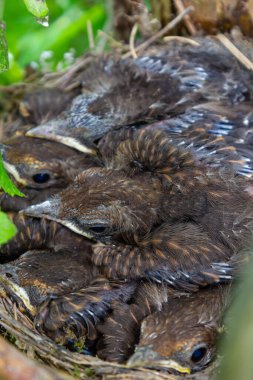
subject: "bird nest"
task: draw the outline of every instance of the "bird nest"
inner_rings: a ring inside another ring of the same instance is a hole
[[[145,368],[131,369],[124,365],[113,363],[103,361],[97,358],[84,355],[74,352],[72,352],[57,344],[47,337],[39,334],[36,330],[31,320],[17,309],[16,304],[7,298],[0,298],[0,324],[2,328],[2,333],[7,339],[13,343],[37,364],[44,363],[45,372],[51,368],[55,370],[49,379],[69,379],[73,378],[86,379],[90,378],[110,380],[115,379],[130,379],[174,380],[182,378],[167,373]],[[210,372],[210,368],[201,376],[209,376]],[[193,375],[189,375],[186,379],[192,379],[197,378]]]
[[[0,325],[2,329],[2,333],[10,342],[14,344],[27,355],[20,358],[25,363],[28,357],[32,362],[34,366],[34,374],[39,367],[44,372],[45,376],[37,379],[74,379],[72,378],[86,379],[90,378],[107,380],[118,379],[130,380],[132,379],[169,380],[190,379],[212,379],[215,375],[218,364],[217,360],[199,374],[181,375],[177,375],[169,374],[165,369],[160,371],[150,368],[131,368],[126,365],[119,364],[103,361],[95,357],[84,355],[80,353],[71,351],[62,346],[57,344],[46,336],[39,333],[35,328],[33,321],[30,319],[17,308],[16,303],[9,298],[0,298]],[[75,64],[63,73],[48,74],[40,80],[40,86],[53,87],[55,86],[70,91],[78,85],[78,73],[91,63],[93,59],[93,55],[89,54],[77,60]],[[245,66],[249,65],[252,69],[252,62],[248,62],[245,56],[238,55],[237,50],[229,44],[224,36],[220,36],[218,40],[230,50],[233,48],[233,53]],[[151,38],[149,42],[144,43],[137,48],[130,44],[130,51],[124,54],[125,57],[135,57],[138,52],[143,50],[149,46],[155,39]],[[182,39],[182,36],[180,41],[193,44],[198,42],[188,39]],[[7,90],[12,94],[18,89],[13,87]],[[20,114],[27,112],[21,105]],[[161,32],[156,38],[163,36]],[[24,378],[27,378],[24,372]],[[181,37],[173,37],[176,39]]]

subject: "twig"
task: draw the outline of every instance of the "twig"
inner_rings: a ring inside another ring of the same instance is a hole
[[[135,48],[135,52],[141,52],[144,50],[154,42],[165,35],[168,32],[172,29],[188,14],[193,11],[194,8],[191,6],[187,8],[177,16],[169,23],[162,29],[159,31],[154,35],[144,42],[137,47]],[[123,54],[123,58],[127,58],[131,56],[131,52],[129,52],[124,55]]]
[[[106,14],[107,16],[105,26],[104,24],[103,30],[106,34],[107,33],[112,30],[113,26],[113,0],[108,0],[105,2]],[[96,50],[98,53],[102,53],[104,51],[106,44],[107,39],[106,35],[101,34],[99,39],[96,45]]]
[[[237,58],[247,69],[252,70],[253,70],[253,62],[248,59],[225,35],[221,34],[219,34],[215,37]]]
[[[167,42],[171,41],[172,40],[176,40],[184,43],[188,43],[194,46],[201,46],[199,45],[201,44],[196,41],[190,38],[179,36],[166,36],[165,38],[164,36],[164,41]]]
[[[190,16],[188,15],[186,15],[184,19],[186,26],[188,30],[191,35],[196,35],[197,31],[194,25],[191,20]],[[176,8],[178,12],[183,12],[185,8],[183,4],[182,0],[174,0],[174,3]]]
[[[108,40],[111,42],[112,46],[119,47],[117,48],[122,48],[122,43],[118,41],[104,31],[102,30],[98,30],[98,35],[103,36]]]
[[[15,302],[13,306],[14,319],[17,320],[17,307]]]
[[[73,78],[74,74],[88,65],[92,59],[91,55],[90,57],[83,57],[78,60],[64,72],[59,75],[56,76],[56,79],[52,79],[55,77],[49,74],[45,75],[42,79],[45,83],[46,82],[50,81],[50,86],[58,86],[61,88],[65,88],[66,90],[66,87],[70,79]]]
[[[87,23],[87,30],[89,45],[90,50],[93,50],[95,47],[94,36],[92,26],[92,24],[90,20],[88,20]]]
[[[138,57],[135,49],[134,43],[137,31],[138,31],[138,25],[136,22],[133,27],[130,34],[129,44],[129,48],[133,58],[137,58]]]

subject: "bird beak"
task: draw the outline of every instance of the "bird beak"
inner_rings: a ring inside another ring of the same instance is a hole
[[[21,178],[19,173],[15,165],[13,165],[4,160],[3,159],[3,163],[6,170],[9,174],[13,176],[17,183],[22,184],[20,185],[26,186],[27,184],[27,182],[23,179]]]
[[[4,155],[4,154],[6,150],[6,148],[10,148],[8,146],[4,144],[0,144],[0,154],[3,155]]]
[[[50,220],[59,221],[58,218],[59,213],[60,209],[60,198],[56,196],[51,199],[45,201],[39,204],[33,205],[25,209],[20,211],[21,214],[23,214],[34,217],[40,217],[38,218],[44,217]]]
[[[175,361],[171,359],[165,359],[158,354],[157,352],[153,351],[151,347],[145,346],[147,347],[138,347],[134,354],[130,358],[127,363],[127,367],[132,368],[140,367],[144,367],[160,369],[172,370],[176,371],[180,373],[189,374],[191,371],[189,367],[184,367]]]
[[[86,154],[93,155],[97,154],[96,148],[90,143],[82,138],[80,131],[80,137],[78,131],[73,128],[63,119],[58,120],[52,120],[45,124],[40,125],[26,132],[26,136],[33,137],[41,138],[58,142],[73,148]]]
[[[18,284],[6,277],[3,271],[7,270],[6,266],[3,266],[3,270],[1,270],[0,279],[0,292],[8,296],[8,297],[12,297],[17,303],[21,311],[25,312],[30,316],[34,316],[36,313],[36,309],[35,307],[31,305],[29,296],[24,288],[20,287]],[[9,267],[8,272],[15,270],[15,268],[11,266],[7,266]]]
[[[20,213],[29,216],[39,218],[43,217],[49,220],[52,220],[66,227],[72,231],[89,239],[93,239],[93,235],[89,234],[88,231],[83,230],[79,228],[75,223],[70,220],[66,219],[60,217],[60,213],[61,203],[60,198],[56,196],[39,204],[33,205],[25,209],[20,211]]]
[[[24,186],[26,186],[26,181],[20,177],[20,175],[16,167],[8,161],[6,153],[6,150],[11,148],[10,146],[2,144],[0,144],[0,154],[2,155],[3,159],[3,164],[7,172],[14,177],[14,178],[17,182],[18,183]]]

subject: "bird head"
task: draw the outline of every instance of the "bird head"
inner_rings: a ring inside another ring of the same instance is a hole
[[[11,139],[7,141],[7,145],[3,146],[3,161],[6,169],[14,178],[16,182],[26,187],[40,190],[51,187],[56,187],[60,188],[67,185],[80,171],[90,164],[90,158],[88,157],[86,162],[82,155],[69,147],[50,141],[44,141],[39,139],[24,137],[20,136],[20,137]]]
[[[62,248],[57,251],[51,250],[38,250],[28,251],[19,258],[9,263],[1,265],[0,272],[0,290],[6,297],[10,297],[15,300],[20,310],[31,317],[35,316],[38,309],[42,303],[49,297],[53,295],[60,295],[69,292],[86,285],[97,275],[97,270],[92,265],[89,259],[90,253],[88,245],[86,251],[73,252],[67,248]],[[67,266],[66,263],[71,255],[71,262]]]
[[[180,366],[194,372],[203,369],[212,359],[215,353],[217,337],[222,325],[222,317],[227,298],[225,295],[229,286],[224,285],[224,288],[215,287],[201,290],[197,293],[170,300],[159,310],[144,319],[141,325],[141,329],[140,340],[135,352],[130,358],[128,363],[131,367],[140,365],[149,367],[174,369],[180,372]],[[179,367],[171,365],[170,360],[176,363]]]
[[[157,220],[157,212],[160,200],[160,182],[146,174],[142,176],[134,177],[127,177],[124,172],[101,168],[91,168],[81,173],[68,188],[45,202],[27,208],[23,212],[28,215],[38,217],[44,217],[58,222],[64,225],[73,231],[82,235],[105,243],[113,241],[121,236],[130,239],[137,231],[141,234],[148,233],[152,226]]]
[[[182,93],[179,81],[166,73],[148,73],[130,61],[113,60],[109,57],[101,62],[94,62],[93,67],[83,73],[83,93],[75,97],[68,108],[56,118],[52,118],[46,122],[28,131],[26,135],[57,141],[89,154],[93,154],[96,149],[95,143],[111,129],[117,129],[120,127],[155,120],[166,117],[165,115],[176,109],[182,97]]]
[[[94,155],[96,154],[96,147],[94,143],[97,140],[111,128],[111,123],[112,115],[107,109],[103,112],[97,109],[93,109],[99,96],[95,95],[91,95],[83,94],[76,97],[72,102],[70,107],[56,118],[51,119],[45,123],[33,128],[26,133],[26,136],[32,137],[36,137],[62,143],[65,145],[87,154]]]
[[[215,332],[200,325],[192,327],[186,326],[182,326],[183,329],[180,333],[180,337],[176,335],[175,327],[171,326],[169,330],[164,330],[165,325],[160,325],[161,321],[155,320],[159,316],[155,313],[156,315],[148,317],[142,324],[141,329],[141,337],[140,342],[134,353],[127,363],[131,366],[140,366],[151,367],[159,369],[165,368],[187,373],[200,370],[208,364],[212,358],[215,350],[213,336]]]

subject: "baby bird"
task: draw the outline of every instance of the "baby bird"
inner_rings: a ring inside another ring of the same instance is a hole
[[[97,355],[104,360],[116,362],[126,362],[134,352],[135,347],[139,340],[141,322],[147,317],[153,313],[162,309],[163,305],[169,303],[172,299],[187,296],[189,293],[176,290],[164,284],[160,285],[149,281],[142,281],[137,282],[135,290],[131,298],[128,303],[117,302],[117,301],[112,304],[112,310],[103,323],[101,323],[97,326],[100,336],[97,345]]]
[[[95,148],[95,143],[110,130],[141,123],[148,123],[183,113],[187,107],[206,101],[224,101],[227,105],[236,104],[251,98],[251,89],[252,77],[250,73],[239,66],[234,56],[213,40],[204,38],[197,46],[175,43],[166,48],[160,48],[135,60],[126,60],[107,57],[96,60],[83,72],[82,81],[83,94],[76,96],[67,110],[57,117],[30,130],[26,135],[50,139],[60,142],[87,153],[92,153]]]
[[[120,283],[111,283],[99,273],[98,269],[91,263],[91,246],[86,241],[86,245],[76,251],[68,247],[35,251],[28,251],[18,259],[7,264],[2,265],[0,269],[0,291],[2,297],[10,297],[15,300],[20,310],[34,320],[36,328],[61,344],[67,344],[70,339],[87,338],[93,340],[97,337],[95,325],[110,312],[110,302],[118,300],[124,302],[130,297],[135,285]]]
[[[89,240],[84,238],[61,225],[53,221],[28,217],[20,213],[14,212],[7,212],[8,217],[17,228],[17,234],[9,241],[0,247],[0,263],[8,262],[17,258],[21,255],[29,250],[51,249],[58,250],[64,248],[70,249],[74,252],[88,249],[87,248],[90,244]]]
[[[0,261],[13,259],[30,249],[38,249],[52,246],[56,229],[52,225],[47,227],[43,221],[30,218],[24,218],[15,213],[29,205],[43,201],[51,195],[55,194],[72,182],[77,174],[89,167],[101,165],[99,159],[95,157],[82,154],[64,145],[49,141],[29,138],[20,136],[7,141],[8,145],[3,145],[3,160],[5,167],[9,173],[14,177],[15,181],[26,197],[11,197],[2,192],[0,195],[0,206],[2,210],[9,212],[11,217],[18,228],[18,234],[9,242],[0,248]],[[73,242],[74,247],[76,243],[74,237]]]
[[[245,190],[245,183],[229,169],[217,171],[202,163],[191,147],[183,148],[171,143],[166,134],[160,131],[142,131],[136,131],[133,137],[120,144],[115,155],[110,162],[111,168],[89,169],[79,175],[73,184],[53,198],[43,203],[29,207],[24,213],[32,216],[49,218],[60,223],[77,233],[100,242],[93,247],[93,262],[100,267],[108,277],[133,279],[146,278],[161,282],[165,281],[174,287],[191,290],[210,284],[231,280],[233,267],[241,260],[242,253],[252,236],[252,227],[253,207],[250,196]],[[75,199],[70,195],[74,193]]]
[[[192,371],[198,371],[204,368],[213,358],[216,350],[218,336],[223,331],[223,319],[224,313],[229,304],[230,285],[224,285],[200,290],[199,292],[179,298],[175,298],[169,302],[159,311],[152,314],[142,321],[141,326],[141,330],[139,342],[134,353],[128,361],[128,366],[138,366],[138,365],[161,369],[166,368],[166,361],[172,359],[181,366],[187,367]]]
[[[27,134],[29,136],[44,138],[60,142],[83,152],[91,154],[96,150],[94,143],[99,139],[107,132],[113,128],[119,128],[125,125],[129,124],[154,120],[177,107],[177,102],[182,98],[182,91],[180,90],[179,81],[166,74],[160,73],[148,73],[131,62],[108,57],[94,62],[92,66],[85,71],[83,77],[83,94],[76,97],[72,102],[69,108],[61,114],[58,118],[49,120],[48,122],[30,130]]]
[[[98,327],[102,336],[98,346],[98,356],[105,360],[120,362],[127,362],[128,367],[146,367],[161,370],[169,370],[174,369],[180,372],[193,372],[201,370],[213,359],[216,351],[218,338],[223,329],[223,316],[231,301],[231,285],[222,285],[204,288],[193,294],[183,294],[155,285],[140,285],[141,291],[136,295],[132,304],[116,304],[111,315]]]
[[[171,143],[181,147],[192,148],[193,154],[200,160],[206,164],[218,170],[228,165],[233,167],[236,173],[250,179],[253,173],[253,156],[251,147],[253,139],[252,129],[253,123],[252,102],[246,102],[236,105],[232,108],[223,102],[209,102],[193,106],[186,109],[185,113],[165,120],[145,125],[130,126],[120,130],[109,131],[98,143],[98,147],[100,154],[105,161],[111,160],[115,154],[120,144],[127,139],[132,139],[135,132],[140,129],[164,131]]]
[[[35,316],[38,308],[42,302],[46,300],[48,296],[55,295],[59,295],[74,291],[90,283],[94,276],[98,275],[98,271],[91,263],[90,256],[91,248],[87,242],[86,249],[79,252],[73,252],[68,249],[60,249],[56,251],[52,249],[48,250],[38,250],[29,251],[24,254],[18,259],[9,263],[2,265],[0,269],[0,280],[2,289],[10,296],[14,297],[18,302],[30,315]]]
[[[84,155],[66,146],[54,142],[21,136],[21,137],[6,140],[3,149],[3,160],[7,171],[12,174],[17,183],[29,188],[33,188],[41,190],[50,187],[56,187],[61,188],[65,187],[72,182],[76,175],[81,171],[94,165],[98,164],[98,160],[94,157]]]

